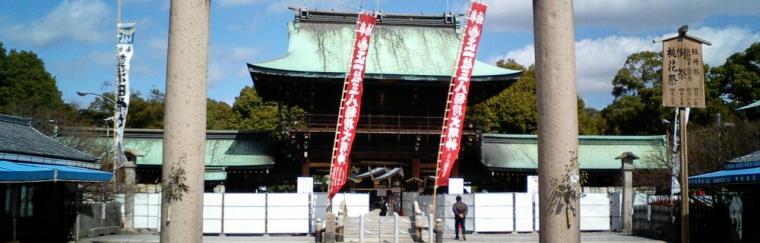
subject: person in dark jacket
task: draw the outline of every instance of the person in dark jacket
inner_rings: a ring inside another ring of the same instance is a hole
[[[465,227],[465,219],[467,214],[468,208],[466,204],[462,202],[462,200],[461,196],[457,196],[456,198],[456,202],[453,206],[452,209],[455,216],[455,232],[456,236],[455,239],[458,240],[459,238],[459,230],[461,226],[462,234],[462,239],[466,241],[465,232],[466,232]]]

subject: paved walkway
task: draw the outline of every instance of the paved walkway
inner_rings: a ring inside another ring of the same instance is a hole
[[[204,242],[210,243],[233,242],[266,242],[279,243],[283,242],[292,243],[299,243],[314,242],[314,238],[307,236],[228,236],[224,237],[216,236],[204,236]],[[585,243],[613,243],[617,242],[632,243],[660,243],[664,242],[640,237],[623,235],[623,234],[607,232],[597,232],[595,233],[582,233],[581,241]],[[483,243],[498,242],[519,243],[538,242],[538,234],[479,234],[475,235],[468,235],[466,242],[470,243],[485,242]],[[156,234],[122,234],[120,235],[113,235],[84,239],[76,242],[80,243],[155,243],[159,242],[159,236]],[[447,238],[443,242],[462,242]],[[376,242],[368,238],[365,242]]]

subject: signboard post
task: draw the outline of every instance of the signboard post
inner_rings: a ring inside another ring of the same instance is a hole
[[[704,77],[704,66],[702,56],[702,44],[710,45],[711,43],[686,34],[689,26],[683,26],[679,28],[677,36],[662,40],[663,46],[662,54],[663,58],[662,101],[663,107],[677,107],[680,127],[680,148],[681,210],[681,238],[684,243],[689,242],[689,204],[688,171],[687,114],[686,109],[691,107],[700,108],[705,108]]]

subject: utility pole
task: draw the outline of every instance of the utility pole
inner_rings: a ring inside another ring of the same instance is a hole
[[[573,7],[573,0],[533,0],[533,7],[537,87],[537,106],[539,114],[538,135],[540,233],[539,238],[541,243],[580,243],[579,223],[580,209],[578,199],[575,195],[580,192],[580,179],[577,159],[578,143],[578,123],[577,110]],[[557,184],[569,189],[562,191]]]
[[[208,53],[210,0],[171,0],[166,79],[166,102],[165,106],[162,181],[161,227],[160,242],[202,243],[202,216],[203,186],[206,116]]]

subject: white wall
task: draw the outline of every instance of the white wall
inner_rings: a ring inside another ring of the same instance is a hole
[[[153,229],[158,230],[160,225],[160,217],[161,193],[136,193],[134,201],[134,228],[139,229]]]
[[[471,215],[474,215],[474,230],[480,232],[530,232],[539,230],[539,218],[538,199],[537,195],[529,193],[475,193],[473,202],[469,203]],[[611,231],[611,223],[620,219],[611,217],[611,204],[610,195],[618,196],[617,194],[599,193],[585,193],[580,202],[580,228],[584,231]],[[437,209],[439,215],[446,214],[446,219],[453,221],[449,216],[451,202],[447,200],[443,208]],[[430,202],[430,196],[420,196],[420,204],[428,206]],[[453,230],[453,226],[449,227],[447,222],[447,229]]]
[[[231,234],[261,234],[266,233],[266,194],[248,193],[224,193],[224,232]]]
[[[313,228],[310,224],[310,219],[314,218],[317,210],[321,210],[323,218],[325,206],[319,208],[317,204],[320,199],[317,194],[301,193],[205,193],[203,209],[203,232],[211,234],[253,234],[276,233],[310,233]],[[143,229],[160,230],[161,193],[135,193],[134,215],[135,219],[134,229]],[[346,200],[349,216],[354,217],[369,212],[369,194],[348,193],[350,194],[338,194],[333,200],[333,206],[336,213],[341,201]]]
[[[513,231],[514,212],[513,203],[514,193],[480,193],[474,195],[474,209],[470,209],[470,213],[474,213],[475,227],[475,231],[480,232],[509,232]]]

